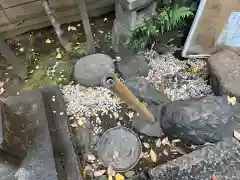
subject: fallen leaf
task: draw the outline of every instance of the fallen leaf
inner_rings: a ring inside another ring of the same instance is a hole
[[[21,52],[23,52],[25,50],[22,46],[19,50]]]
[[[83,117],[79,119],[77,123],[80,127],[81,126],[85,123],[86,119]]]
[[[108,176],[112,176],[110,177],[115,176],[116,173],[115,172],[113,169],[112,165],[110,164],[108,167],[107,172]]]
[[[4,93],[5,91],[5,90],[2,86],[0,89],[0,95]]]
[[[125,177],[122,175],[118,173],[115,175],[115,179],[118,180],[125,180]]]
[[[230,104],[234,106],[235,104],[236,106],[236,97],[233,96],[233,97],[228,96],[227,98],[228,102],[228,104]]]
[[[56,59],[61,59],[62,57],[62,56],[59,52],[56,57]]]
[[[99,170],[94,172],[94,176],[97,177],[101,176],[107,171],[105,170]]]
[[[162,145],[169,145],[170,147],[170,141],[169,143],[168,137],[166,137],[162,140],[161,144],[162,142]]]
[[[195,73],[199,73],[201,70],[201,68],[199,67],[194,67],[193,69],[192,67],[192,72]]]
[[[164,153],[167,157],[169,155],[168,151],[165,149],[164,148],[163,155]]]
[[[146,148],[150,148],[150,145],[147,143],[143,143],[143,146]]]
[[[175,139],[171,141],[173,142],[171,143],[177,143],[182,141],[179,139]]]
[[[156,143],[156,147],[159,147],[157,148],[161,147],[162,142],[160,137],[158,140],[157,138],[155,145]]]
[[[48,39],[44,42],[47,44],[51,44],[52,43],[50,39]]]
[[[91,154],[87,154],[86,157],[87,155],[87,160],[89,161],[93,161],[97,158],[95,156]]]
[[[74,127],[74,128],[78,126],[76,123],[74,123],[70,125],[72,126],[70,127]]]
[[[237,140],[240,140],[240,130],[234,130],[233,135]]]
[[[153,162],[157,162],[157,156],[156,152],[152,149],[150,151],[150,157]]]
[[[75,26],[71,26],[71,30],[74,31],[78,30],[77,29]]]
[[[132,177],[135,173],[134,171],[129,171],[125,173],[125,176],[128,178]]]
[[[105,31],[99,30],[99,33],[103,34],[104,32]]]
[[[86,171],[86,169],[85,167],[82,171],[82,175],[85,179],[87,175]]]
[[[108,176],[108,180],[113,180],[113,177],[112,176]]]

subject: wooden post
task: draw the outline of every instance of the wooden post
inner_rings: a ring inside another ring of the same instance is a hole
[[[89,21],[88,13],[87,12],[86,1],[84,0],[76,0],[74,1],[78,4],[82,20],[83,24],[86,37],[88,45],[88,49],[90,53],[94,53],[95,51],[94,43],[93,38],[93,37]]]
[[[54,28],[59,40],[61,44],[65,49],[67,53],[71,53],[73,49],[71,44],[68,39],[65,35],[64,31],[61,29],[61,25],[57,20],[54,10],[50,7],[49,2],[48,0],[41,0],[43,6],[50,20],[52,25]]]
[[[19,75],[22,79],[25,79],[26,75],[26,71],[24,63],[22,63],[21,64],[20,59],[18,59],[12,51],[8,46],[8,45],[5,41],[0,39],[0,52],[6,59],[9,64],[13,67],[15,74]]]

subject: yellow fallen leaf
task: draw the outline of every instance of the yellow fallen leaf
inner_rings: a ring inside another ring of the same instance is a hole
[[[108,178],[108,180],[113,180],[113,177],[109,175]]]
[[[62,56],[59,52],[56,57],[56,59],[61,59],[62,57]]]
[[[80,127],[81,126],[85,123],[85,118],[83,117],[79,119],[77,123]]]
[[[202,70],[198,67],[194,67],[193,69],[192,67],[192,72],[194,73],[198,73]]]
[[[150,157],[153,162],[157,162],[157,156],[156,152],[152,149],[150,151]]]
[[[85,178],[87,174],[86,173],[86,169],[85,167],[82,171],[82,176]]]
[[[44,42],[47,44],[51,44],[52,43],[50,39],[48,39]]]
[[[228,104],[230,104],[234,106],[235,104],[236,106],[236,97],[233,96],[233,97],[228,96],[227,98],[228,102]]]
[[[115,175],[115,179],[118,180],[125,180],[125,177],[122,175],[118,173]]]
[[[72,126],[70,127],[74,127],[74,128],[78,126],[76,123],[74,123],[70,125]]]

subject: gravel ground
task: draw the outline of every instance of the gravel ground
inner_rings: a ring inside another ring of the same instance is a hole
[[[150,67],[148,75],[146,78],[149,82],[153,83],[159,89],[159,82],[164,76],[165,93],[171,101],[182,99],[186,99],[195,97],[198,98],[212,93],[211,86],[207,84],[207,76],[206,61],[199,59],[194,59],[183,61],[177,59],[171,54],[159,55],[154,50],[144,53],[149,61],[149,65]],[[107,89],[101,87],[93,88],[87,88],[83,86],[79,85],[70,84],[62,87],[62,91],[66,102],[67,111],[68,115],[72,116],[77,119],[83,116],[89,117],[95,116],[100,112],[107,115],[108,111],[114,112],[120,109],[121,100],[118,98]]]
[[[132,110],[123,105],[123,102],[107,89],[101,87],[89,88],[71,83],[71,84],[61,87],[66,104],[67,113],[69,117],[72,128],[82,126],[86,128],[85,124],[91,124],[90,131],[95,140],[90,143],[94,144],[104,131],[112,127],[119,126],[131,127],[131,119],[135,114]],[[159,55],[154,50],[142,53],[148,58],[150,69],[146,79],[155,85],[157,89],[161,88],[159,82],[164,78],[164,89],[166,94],[170,100],[186,99],[194,97],[201,97],[211,93],[211,88],[207,83],[208,72],[206,66],[206,62],[200,59],[196,59],[183,61],[177,59],[171,54]],[[137,165],[130,171],[121,174],[126,177],[130,177],[139,172],[146,167],[150,168],[176,158],[183,154],[191,152],[192,148],[191,149],[179,140],[175,140],[169,141],[167,137],[162,137],[158,139],[148,137],[143,135],[139,135],[142,145],[142,152],[141,157]],[[109,175],[109,168],[103,166],[99,160],[96,151],[96,149],[92,148],[92,154],[87,154],[88,159],[92,159],[89,161],[83,162],[84,171],[90,179],[96,179],[96,177],[101,177],[107,179],[107,175]]]

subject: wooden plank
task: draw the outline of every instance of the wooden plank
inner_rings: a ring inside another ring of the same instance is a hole
[[[95,51],[94,43],[93,38],[93,37],[89,21],[88,13],[87,12],[86,1],[84,0],[75,0],[78,1],[79,10],[80,10],[81,17],[83,24],[86,37],[88,46],[88,49],[90,53],[94,53]]]
[[[10,38],[28,31],[31,30],[37,29],[49,26],[51,26],[51,24],[47,16],[41,16],[43,17],[38,16],[37,17],[24,21],[24,22],[16,27],[17,24],[9,24],[6,26],[0,27],[0,38],[7,39],[5,38]],[[59,18],[61,24],[79,21],[81,20],[81,16],[79,14],[77,9],[68,9],[70,10],[64,12],[58,13],[57,14]],[[104,7],[104,11],[103,12],[103,8],[95,9],[90,9],[89,12],[89,16],[91,17],[95,17],[110,12],[114,10],[114,5],[110,5],[106,7]]]
[[[23,4],[35,1],[37,0],[1,0],[0,3],[4,9],[7,8]]]
[[[9,22],[9,21],[5,14],[3,10],[0,10],[0,26],[6,24],[10,23]]]
[[[215,44],[226,23],[231,12],[240,12],[240,5],[239,0],[232,0],[228,1],[224,0],[207,0],[203,14],[198,24],[196,34],[195,32],[196,38],[197,45],[198,44],[200,44],[204,51],[208,53],[212,53],[213,49],[214,47],[215,49]]]

